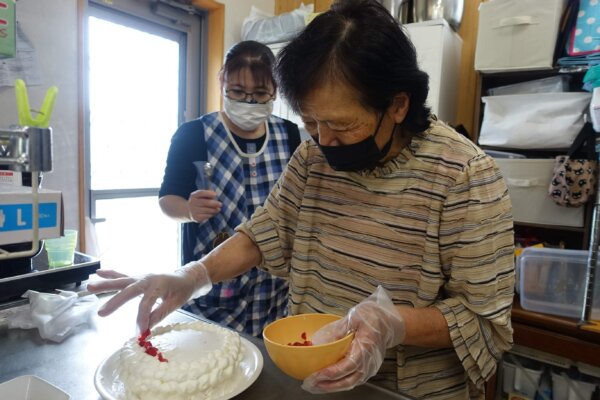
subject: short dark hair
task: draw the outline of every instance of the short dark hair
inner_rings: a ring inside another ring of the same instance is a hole
[[[380,113],[388,108],[397,93],[406,92],[410,97],[410,107],[402,126],[404,132],[410,135],[426,130],[430,124],[429,118],[430,110],[425,104],[429,88],[429,76],[418,68],[415,48],[398,23],[382,5],[374,0],[337,0],[328,11],[319,15],[294,39],[279,54],[276,73],[282,95],[286,98],[294,110],[299,111],[303,99],[315,85],[326,80],[337,80],[347,83],[359,92],[361,104]]]
[[[268,82],[273,84],[275,90],[277,86],[273,73],[273,69],[275,62],[275,58],[270,48],[264,44],[256,41],[247,40],[239,42],[232,46],[226,54],[224,64],[221,70],[222,75],[226,75],[237,72],[244,68],[249,68],[255,81],[264,84]]]

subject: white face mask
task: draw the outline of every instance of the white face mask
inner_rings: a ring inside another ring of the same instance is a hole
[[[245,131],[253,131],[271,115],[273,108],[273,99],[264,104],[246,103],[232,100],[224,96],[224,110],[227,116],[236,126]]]

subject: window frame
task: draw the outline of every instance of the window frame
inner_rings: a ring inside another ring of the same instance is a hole
[[[90,16],[102,18],[147,32],[170,38],[180,43],[180,75],[179,100],[181,105],[178,118],[179,124],[196,118],[206,112],[206,93],[207,33],[206,12],[193,7],[185,9],[170,6],[168,0],[160,2],[124,0],[108,5],[104,0],[87,0],[86,11],[83,16],[84,38],[82,45],[84,57],[83,64],[83,133],[84,137],[83,158],[80,163],[84,170],[83,187],[82,227],[87,217],[92,223],[103,222],[96,215],[96,207],[97,201],[111,199],[158,196],[159,188],[92,189],[91,184],[90,112],[89,107],[89,63],[87,43],[88,33],[87,21]],[[158,6],[162,7],[161,12],[154,11]],[[194,9],[194,15],[187,11]]]
[[[221,98],[218,83],[215,79],[223,63],[224,47],[225,5],[215,0],[192,0],[191,4],[198,12],[203,11],[205,15],[201,29],[202,42],[200,43],[202,51],[199,63],[202,72],[198,78],[198,82],[196,86],[193,80],[188,80],[189,84],[199,89],[198,112],[193,112],[191,95],[186,96],[187,107],[186,120],[190,120],[209,111],[217,111],[221,109]],[[78,57],[78,123],[79,155],[78,160],[79,189],[79,205],[80,247],[81,251],[86,252],[86,219],[89,215],[89,197],[86,189],[86,170],[85,165],[87,144],[86,133],[86,98],[87,94],[85,65],[86,49],[86,13],[91,2],[104,5],[110,2],[106,0],[77,0],[78,20],[78,39],[77,43]]]

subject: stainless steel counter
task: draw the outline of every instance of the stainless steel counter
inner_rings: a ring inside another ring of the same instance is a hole
[[[135,317],[137,310],[137,301],[132,301],[106,318],[94,317],[94,327],[80,331],[59,344],[42,340],[36,330],[20,330],[0,328],[0,383],[22,375],[37,375],[70,394],[72,400],[96,400],[101,399],[94,386],[94,376],[97,366],[106,358],[121,347],[124,342],[135,335]],[[263,400],[289,400],[313,398],[319,400],[342,399],[346,400],[393,399],[407,399],[407,398],[368,384],[356,388],[352,391],[314,396],[301,389],[300,382],[286,376],[272,363],[261,340],[248,337],[260,350],[264,359],[263,369],[258,379],[245,391],[234,398],[238,400],[258,399]],[[183,312],[174,312],[166,319],[164,323],[184,322],[194,320],[192,316]]]

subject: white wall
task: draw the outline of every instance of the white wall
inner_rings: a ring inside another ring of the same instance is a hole
[[[53,129],[53,172],[44,174],[42,187],[62,191],[65,211],[65,227],[78,229],[78,149],[77,88],[78,84],[77,67],[77,0],[18,0],[17,5],[17,20],[25,34],[31,41],[36,50],[38,64],[41,73],[42,85],[28,87],[30,106],[34,109],[39,108],[49,87],[55,85],[59,90],[50,124]],[[14,87],[0,87],[0,127],[5,128],[18,123],[18,119]]]
[[[275,0],[255,0],[251,1],[243,0],[219,0],[219,2],[225,5],[225,25],[224,42],[225,52],[235,43],[241,40],[241,28],[244,18],[248,16],[252,5],[253,5],[263,11],[273,14],[275,9]]]

